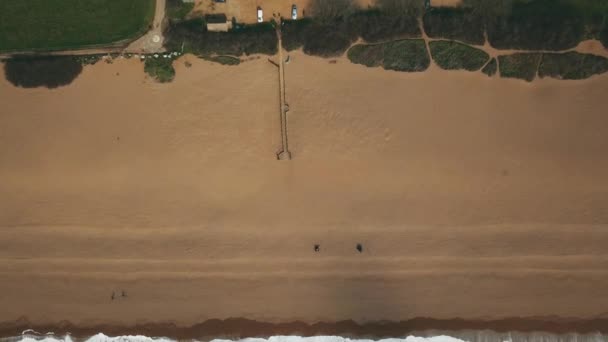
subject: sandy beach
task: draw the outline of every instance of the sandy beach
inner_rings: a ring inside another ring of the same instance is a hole
[[[377,321],[406,321],[417,317],[479,321],[536,317],[556,323],[568,319],[597,320],[593,329],[606,327],[608,276],[608,115],[608,74],[583,81],[536,80],[532,83],[487,77],[481,73],[447,72],[432,66],[426,73],[410,74],[365,68],[340,58],[335,63],[293,52],[286,70],[289,139],[292,161],[275,160],[281,143],[276,70],[263,56],[236,67],[222,66],[188,56],[176,62],[176,81],[164,86],[146,78],[139,60],[121,60],[89,66],[72,85],[54,90],[15,88],[0,76],[0,323],[5,332],[24,326],[10,322],[27,318],[27,326],[81,327],[164,323],[179,327],[234,317],[273,323],[300,321],[306,323],[352,320],[362,324]]]

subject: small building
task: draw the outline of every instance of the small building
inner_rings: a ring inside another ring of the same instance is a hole
[[[205,16],[205,20],[208,31],[215,32],[226,32],[232,29],[232,21],[228,20],[225,14],[210,14]]]

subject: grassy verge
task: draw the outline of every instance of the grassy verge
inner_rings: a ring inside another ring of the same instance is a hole
[[[461,70],[476,71],[482,68],[486,64],[489,59],[489,55],[483,51],[464,44],[452,41],[431,41],[429,45],[432,57],[439,67],[446,70]]]
[[[424,30],[429,37],[456,40],[471,44],[480,45],[484,44],[485,40],[483,22],[480,16],[475,14],[472,10],[461,8],[434,8],[425,13],[423,17]]]
[[[570,80],[584,79],[608,71],[608,59],[603,57],[589,54],[583,54],[575,52],[569,52],[567,53],[547,53],[543,55],[543,59],[539,69],[539,76],[542,77],[548,76],[554,78]]]
[[[425,71],[430,66],[430,58],[424,40],[418,39],[414,39],[412,40],[405,40],[390,42],[384,44],[384,54],[383,67],[387,70],[391,70],[413,72]]]
[[[490,77],[494,76],[496,73],[498,68],[497,67],[497,62],[496,58],[492,58],[488,64],[482,69],[482,73],[483,73]]]
[[[55,57],[17,57],[7,60],[4,65],[5,76],[8,81],[16,86],[26,88],[44,87],[49,88],[55,88],[70,84],[83,71],[83,66],[81,62],[70,56],[59,56]]]
[[[515,53],[515,54],[499,56],[499,68],[501,77],[508,78],[516,78],[525,80],[529,82],[533,80],[537,73],[539,63],[543,55],[539,53]]]
[[[161,83],[165,83],[170,82],[174,79],[175,75],[175,70],[173,67],[173,58],[165,58],[161,57],[157,58],[152,58],[152,56],[148,56],[145,61],[144,71],[156,80]]]
[[[72,49],[109,44],[127,39],[134,38],[148,30],[154,17],[155,0],[22,0],[16,1],[0,0],[0,51],[42,51],[66,49]]]

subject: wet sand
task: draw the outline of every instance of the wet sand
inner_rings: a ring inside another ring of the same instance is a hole
[[[481,73],[447,72],[433,67],[426,73],[406,74],[362,67],[339,58],[337,64],[295,53],[286,68],[291,161],[276,161],[280,140],[276,68],[262,58],[231,68],[191,58],[191,69],[179,61],[175,82],[166,86],[146,80],[139,60],[122,60],[88,67],[72,85],[54,90],[13,88],[1,77],[0,98],[0,322],[11,322],[25,316],[33,327],[67,321],[81,327],[168,322],[183,327],[218,318],[240,317],[267,322],[401,321],[419,317],[438,319],[493,320],[511,317],[543,317],[548,320],[604,318],[608,304],[608,195],[607,74],[582,81],[537,80],[532,83],[487,77]],[[363,253],[356,252],[355,244],[363,243]]]

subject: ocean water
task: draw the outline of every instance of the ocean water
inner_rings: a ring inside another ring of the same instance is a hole
[[[500,333],[487,330],[480,331],[467,330],[452,332],[444,335],[433,331],[425,331],[418,334],[397,338],[376,339],[378,340],[349,338],[337,336],[316,336],[312,337],[290,336],[274,336],[267,338],[247,338],[238,340],[214,339],[208,342],[521,342],[608,342],[608,336],[599,333],[581,334],[574,333],[566,334],[555,334],[543,332],[510,332]],[[0,342],[79,342],[83,341],[90,342],[178,342],[172,339],[163,337],[151,337],[139,335],[135,336],[118,336],[112,337],[99,333],[86,339],[73,339],[70,335],[62,336],[56,336],[52,333],[42,334],[32,331],[24,331],[22,335],[8,338],[0,338]],[[200,342],[197,340],[190,340],[194,342]]]

